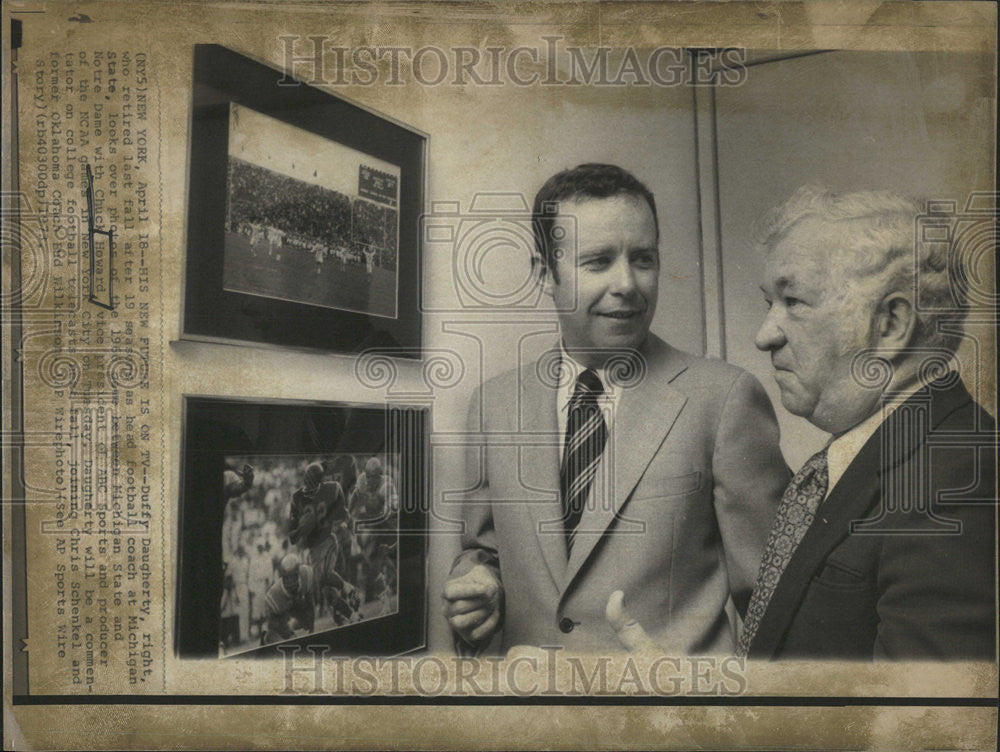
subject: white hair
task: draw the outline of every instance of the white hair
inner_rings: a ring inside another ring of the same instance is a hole
[[[800,188],[785,202],[766,213],[755,226],[756,243],[766,250],[771,250],[784,239],[795,225],[808,217],[828,224],[840,250],[828,259],[840,282],[854,290],[860,282],[868,292],[868,304],[873,307],[892,291],[907,294],[915,306],[917,321],[913,346],[938,347],[954,352],[960,340],[959,335],[939,331],[938,322],[947,317],[951,322],[962,321],[967,303],[962,285],[952,284],[957,262],[951,243],[924,242],[918,238],[917,219],[925,213],[920,202],[886,191],[863,191],[836,193],[816,185],[807,185]]]

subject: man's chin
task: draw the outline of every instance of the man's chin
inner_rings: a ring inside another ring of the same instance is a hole
[[[637,349],[642,346],[648,336],[648,328],[632,327],[625,329],[624,327],[619,331],[610,331],[602,339],[602,347],[612,350],[622,350]]]
[[[607,360],[621,354],[640,349],[648,337],[648,331],[615,334],[606,334],[597,341],[583,347],[576,347],[564,342],[564,346],[570,354],[583,364],[595,368],[601,368],[605,367]]]
[[[780,395],[782,404],[788,412],[794,415],[807,418],[811,414],[812,406],[804,395],[781,388]]]

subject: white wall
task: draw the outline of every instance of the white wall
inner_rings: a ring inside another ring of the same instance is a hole
[[[726,358],[756,374],[770,393],[778,413],[785,456],[794,469],[826,442],[827,435],[784,410],[772,376],[768,355],[755,350],[752,339],[766,312],[759,286],[761,260],[747,242],[755,219],[807,182],[819,182],[834,190],[887,189],[920,199],[952,199],[962,208],[972,191],[993,190],[993,61],[985,56],[933,53],[832,52],[751,66],[744,86],[719,90],[716,96]],[[995,331],[989,326],[969,326],[976,339],[965,343],[960,351],[966,383],[980,401],[995,412]]]

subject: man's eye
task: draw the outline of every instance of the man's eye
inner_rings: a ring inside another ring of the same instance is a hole
[[[790,308],[801,304],[803,302],[797,298],[793,297],[786,297],[784,300],[785,306]]]
[[[583,264],[584,268],[591,270],[597,270],[606,268],[609,263],[609,259],[606,257],[597,257],[586,260]]]
[[[641,268],[651,268],[655,267],[658,261],[657,255],[653,253],[645,253],[637,255],[632,262]]]

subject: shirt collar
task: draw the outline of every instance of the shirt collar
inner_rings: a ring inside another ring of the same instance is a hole
[[[918,381],[909,387],[893,393],[891,397],[880,403],[879,409],[867,418],[847,431],[831,439],[827,445],[828,477],[828,495],[851,463],[878,428],[900,405],[926,386],[925,382]]]
[[[559,346],[560,355],[559,402],[561,410],[566,410],[575,388],[576,381],[580,374],[588,368],[568,354],[561,340]],[[605,368],[594,368],[604,388],[604,393],[600,399],[609,399],[613,401],[617,399],[619,390],[607,377]]]

